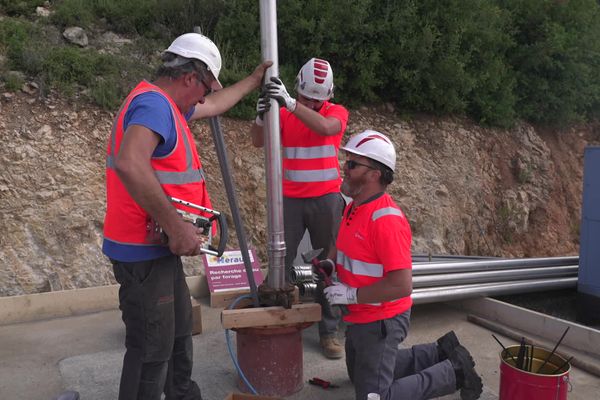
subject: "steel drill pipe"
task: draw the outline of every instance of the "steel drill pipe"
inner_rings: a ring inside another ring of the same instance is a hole
[[[413,288],[420,288],[442,286],[472,284],[479,284],[514,280],[541,279],[567,277],[576,277],[578,273],[578,265],[570,265],[572,266],[544,267],[521,269],[498,270],[440,274],[422,275],[413,277]]]
[[[285,285],[285,272],[284,265],[286,248],[285,250],[283,215],[282,176],[282,166],[280,132],[279,106],[276,100],[271,99],[271,110],[264,115],[264,125],[263,129],[264,135],[265,168],[267,195],[267,213],[269,272],[267,279],[268,286],[274,289],[282,289]],[[259,4],[262,61],[269,60],[273,62],[272,66],[265,71],[264,81],[269,82],[270,78],[279,76],[276,0],[261,0]]]
[[[557,257],[535,258],[490,260],[455,262],[429,263],[413,263],[413,276],[424,275],[464,272],[487,271],[508,269],[531,268],[578,265],[579,261],[579,257],[574,256],[572,257]]]
[[[577,284],[577,277],[571,277],[569,278],[547,279],[541,279],[527,280],[515,282],[503,282],[480,284],[462,285],[422,288],[413,290],[412,297],[414,304],[420,304],[449,301],[470,298],[500,295],[520,293],[536,292],[548,290],[554,290],[570,288],[575,288]]]

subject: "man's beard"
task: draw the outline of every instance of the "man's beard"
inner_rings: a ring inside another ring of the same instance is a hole
[[[344,178],[340,189],[343,194],[351,198],[355,198],[356,196],[360,194],[364,186],[363,177],[361,175],[361,179],[357,179],[353,182],[350,181],[350,178],[346,177]]]

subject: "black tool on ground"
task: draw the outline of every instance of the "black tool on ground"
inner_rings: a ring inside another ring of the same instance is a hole
[[[309,384],[322,387],[323,389],[338,388],[339,388],[339,386],[331,383],[331,382],[315,377],[307,381],[310,383]]]
[[[179,209],[176,210],[185,220],[191,223],[195,226],[203,230],[202,234],[210,237],[210,229],[214,221],[218,223],[219,239],[218,249],[209,244],[208,248],[202,248],[201,251],[203,253],[220,257],[225,250],[228,238],[228,232],[226,220],[223,214],[218,211],[210,209],[173,197],[169,197],[169,199],[172,203],[181,205],[212,215],[208,218],[201,215]]]
[[[320,266],[318,257],[324,250],[320,248],[301,253],[301,256],[304,262],[312,265],[314,270],[323,280],[325,287],[332,286],[333,282],[332,283],[330,272],[329,274]],[[343,315],[348,315],[349,311],[346,305],[338,305]]]
[[[546,364],[548,361],[554,354],[560,344],[564,338],[570,327],[567,327],[563,333],[559,340],[552,351],[546,358],[540,367],[538,368],[537,373],[539,373]]]
[[[516,367],[517,365],[517,361],[512,354],[508,350],[494,334],[492,334],[492,337],[499,343],[502,348],[504,353],[509,354],[515,364]]]

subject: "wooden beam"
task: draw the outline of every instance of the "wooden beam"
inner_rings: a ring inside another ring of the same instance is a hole
[[[192,310],[192,335],[201,334],[202,332],[201,306],[200,302],[192,296],[191,298]]]
[[[238,289],[236,290],[230,290],[210,293],[210,304],[211,308],[227,308],[234,301],[239,297],[243,295],[250,294],[250,289]],[[247,307],[252,304],[252,299],[243,299],[238,303],[237,307],[242,308]]]
[[[210,308],[227,308],[234,301],[239,297],[246,294],[250,294],[250,289],[239,289],[237,290],[231,290],[216,292],[210,294]],[[236,308],[245,308],[249,307],[253,305],[252,299],[242,299],[236,306]],[[298,287],[294,287],[293,304],[297,304],[300,302],[299,295],[299,291]]]
[[[316,322],[321,320],[321,305],[314,303],[302,304],[293,305],[291,309],[286,309],[280,306],[276,307],[251,308],[243,309],[223,310],[221,316],[222,324],[225,329],[272,326],[278,326],[312,322]]]

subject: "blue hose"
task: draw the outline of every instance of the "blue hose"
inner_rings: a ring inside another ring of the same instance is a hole
[[[227,346],[230,356],[237,371],[239,375],[242,379],[245,384],[254,395],[258,395],[258,393],[254,387],[250,383],[247,379],[240,367],[235,355],[233,353],[229,329],[225,329],[225,335]],[[236,299],[232,303],[227,309],[233,309],[241,300],[246,299],[252,299],[251,295],[242,295]]]

